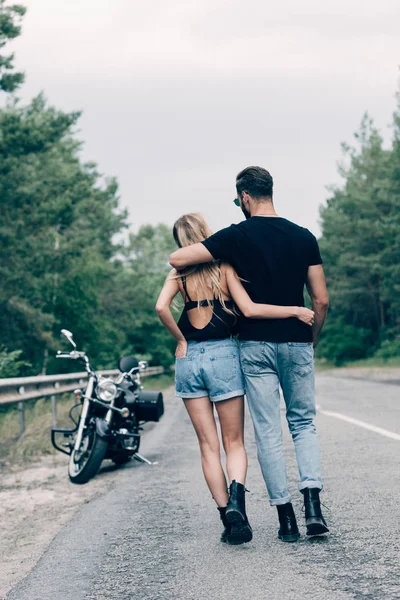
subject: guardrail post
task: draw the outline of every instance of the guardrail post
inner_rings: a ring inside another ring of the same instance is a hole
[[[20,437],[24,434],[25,430],[25,422],[24,407],[24,403],[20,401],[19,403],[18,401],[19,420],[20,426]]]
[[[51,399],[52,418],[52,424],[53,428],[56,428],[57,419],[56,408],[56,396],[52,394]]]

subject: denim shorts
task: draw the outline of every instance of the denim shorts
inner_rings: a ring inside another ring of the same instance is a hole
[[[192,341],[188,343],[188,349],[186,357],[176,359],[175,375],[176,391],[177,396],[183,399],[209,397],[211,401],[216,402],[244,395],[244,382],[240,362],[238,343],[234,339],[228,338],[221,340],[213,340],[202,342],[196,342]]]

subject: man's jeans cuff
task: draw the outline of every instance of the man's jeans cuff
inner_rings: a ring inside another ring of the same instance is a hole
[[[323,488],[321,481],[317,481],[307,480],[309,481],[301,482],[299,485],[299,490],[301,493],[304,489],[309,488],[317,488],[320,490],[324,489]]]
[[[273,506],[284,505],[282,504],[290,503],[291,501],[291,496],[289,495],[287,496],[282,498],[274,499],[270,499],[270,505]]]

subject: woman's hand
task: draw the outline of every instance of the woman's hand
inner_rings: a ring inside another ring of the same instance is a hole
[[[187,353],[187,348],[188,344],[186,340],[184,340],[178,342],[175,354],[176,359],[177,358],[185,358]]]
[[[301,321],[309,325],[310,326],[312,326],[314,322],[314,311],[311,310],[304,307],[298,307],[297,318]]]

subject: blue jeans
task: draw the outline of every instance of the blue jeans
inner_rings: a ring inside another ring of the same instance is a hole
[[[290,502],[285,461],[282,448],[282,434],[280,414],[280,394],[279,387],[281,386],[286,406],[286,416],[290,432],[294,442],[300,478],[299,491],[309,487],[322,488],[319,447],[315,426],[313,421],[315,416],[315,385],[313,348],[311,343],[276,343],[253,341],[243,341],[239,344],[242,369],[245,377],[247,399],[254,427],[260,465],[267,488],[271,505],[278,505]]]

